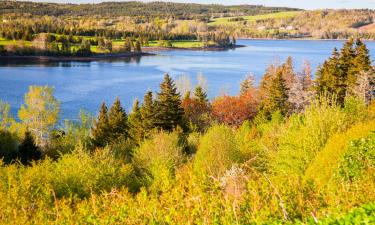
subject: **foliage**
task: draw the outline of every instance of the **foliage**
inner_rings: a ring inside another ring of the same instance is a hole
[[[235,138],[233,131],[228,127],[224,125],[214,125],[208,130],[206,134],[202,136],[198,150],[195,156],[194,163],[194,168],[197,174],[218,178],[220,176],[235,163],[239,163],[241,159],[241,154],[237,144]]]
[[[184,146],[181,144],[178,132],[169,133],[161,132],[156,134],[150,139],[143,142],[139,148],[135,150],[133,161],[134,166],[139,169],[140,169],[143,174],[143,178],[146,186],[150,185],[152,190],[157,191],[167,190],[172,184],[175,171],[181,164],[184,158],[183,154]]]
[[[366,175],[366,170],[370,173],[375,167],[375,135],[372,133],[369,137],[351,142],[349,148],[346,152],[340,164],[339,174],[346,180],[353,181],[361,178],[362,176]],[[371,131],[374,132],[374,130]]]
[[[29,92],[25,96],[25,105],[22,105],[18,113],[20,120],[22,120],[24,124],[34,135],[36,139],[36,144],[39,146],[43,146],[45,145],[54,126],[57,122],[59,117],[60,108],[60,104],[53,95],[54,89],[50,87],[46,86],[41,87],[35,86],[29,86]]]

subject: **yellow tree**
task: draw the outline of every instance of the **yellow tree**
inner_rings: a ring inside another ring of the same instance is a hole
[[[41,146],[45,145],[51,131],[53,127],[57,122],[59,118],[60,104],[57,100],[53,95],[55,89],[47,86],[29,86],[29,92],[25,94],[25,104],[21,106],[21,108],[18,113],[20,119],[27,128],[34,134],[36,143],[37,145]]]

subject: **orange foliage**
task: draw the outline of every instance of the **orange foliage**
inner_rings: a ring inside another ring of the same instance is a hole
[[[246,93],[242,95],[238,96],[223,96],[218,98],[213,101],[212,106],[212,115],[214,119],[220,123],[224,123],[228,125],[235,126],[240,126],[244,121],[252,119],[256,116],[257,112],[258,104],[259,104],[257,92],[255,90],[251,90]]]

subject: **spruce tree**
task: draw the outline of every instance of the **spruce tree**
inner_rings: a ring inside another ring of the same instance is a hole
[[[278,71],[276,75],[272,80],[270,86],[270,90],[269,95],[265,100],[262,105],[262,109],[265,114],[268,118],[272,113],[278,111],[283,115],[287,114],[289,110],[288,93],[288,89],[286,85],[286,81],[284,79],[282,75],[282,71]]]
[[[144,97],[144,100],[141,108],[140,111],[142,119],[142,126],[146,137],[147,135],[152,130],[155,128],[155,104],[153,99],[153,95],[151,91],[148,91]]]
[[[194,93],[194,98],[200,102],[203,103],[208,103],[208,100],[207,95],[203,90],[201,86],[197,86]]]
[[[94,126],[92,130],[92,134],[93,140],[94,145],[98,147],[103,147],[108,144],[110,138],[109,131],[109,123],[107,109],[106,105],[103,101],[97,120],[94,121]]]
[[[171,131],[178,127],[185,128],[185,125],[183,121],[184,111],[181,104],[181,97],[177,90],[173,81],[168,74],[165,74],[163,83],[160,86],[160,92],[157,94],[156,105],[155,123],[156,127],[167,131]]]
[[[316,87],[319,94],[322,95],[322,94],[335,95],[337,99],[338,103],[343,104],[346,94],[346,77],[341,71],[339,62],[340,56],[337,49],[334,48],[332,55],[329,59],[324,62],[323,66],[320,67],[317,73],[316,83]]]
[[[142,124],[142,119],[141,112],[138,99],[136,99],[133,104],[132,112],[129,115],[129,135],[132,139],[138,143],[142,142],[141,141],[144,137],[144,132]]]
[[[113,142],[121,138],[126,139],[128,136],[128,124],[126,112],[121,105],[120,99],[117,97],[115,101],[109,111],[108,117],[109,131],[111,141]]]
[[[31,163],[33,161],[38,160],[41,158],[42,154],[38,147],[36,145],[33,137],[31,133],[32,132],[26,131],[25,134],[25,136],[20,145],[18,149],[19,157],[22,164],[27,165]]]

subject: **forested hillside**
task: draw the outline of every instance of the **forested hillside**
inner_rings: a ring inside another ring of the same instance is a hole
[[[46,86],[31,86],[18,113],[18,119],[10,114],[10,105],[0,101],[0,224],[275,224],[375,224],[375,69],[372,64],[367,47],[361,39],[350,39],[318,68],[316,79],[312,79],[310,64],[306,63],[301,71],[295,71],[292,57],[283,62],[270,64],[257,87],[252,76],[248,76],[241,84],[239,94],[232,96],[226,95],[218,96],[211,100],[207,98],[207,87],[202,77],[194,89],[182,88],[166,73],[157,92],[146,92],[142,101],[135,99],[133,109],[124,109],[119,98],[110,104],[102,102],[96,117],[82,111],[78,121],[65,121],[63,125],[58,125],[61,104],[54,94],[54,88]]]
[[[0,13],[3,14],[14,13],[19,14],[23,14],[56,16],[101,16],[99,17],[107,16],[111,17],[126,16],[145,18],[149,17],[153,18],[155,17],[181,19],[208,19],[212,17],[255,15],[275,12],[295,10],[297,9],[281,7],[266,7],[258,5],[244,5],[232,6],[216,5],[194,4],[157,2],[145,3],[133,1],[134,2],[105,2],[97,4],[64,4],[42,3],[1,0]]]

